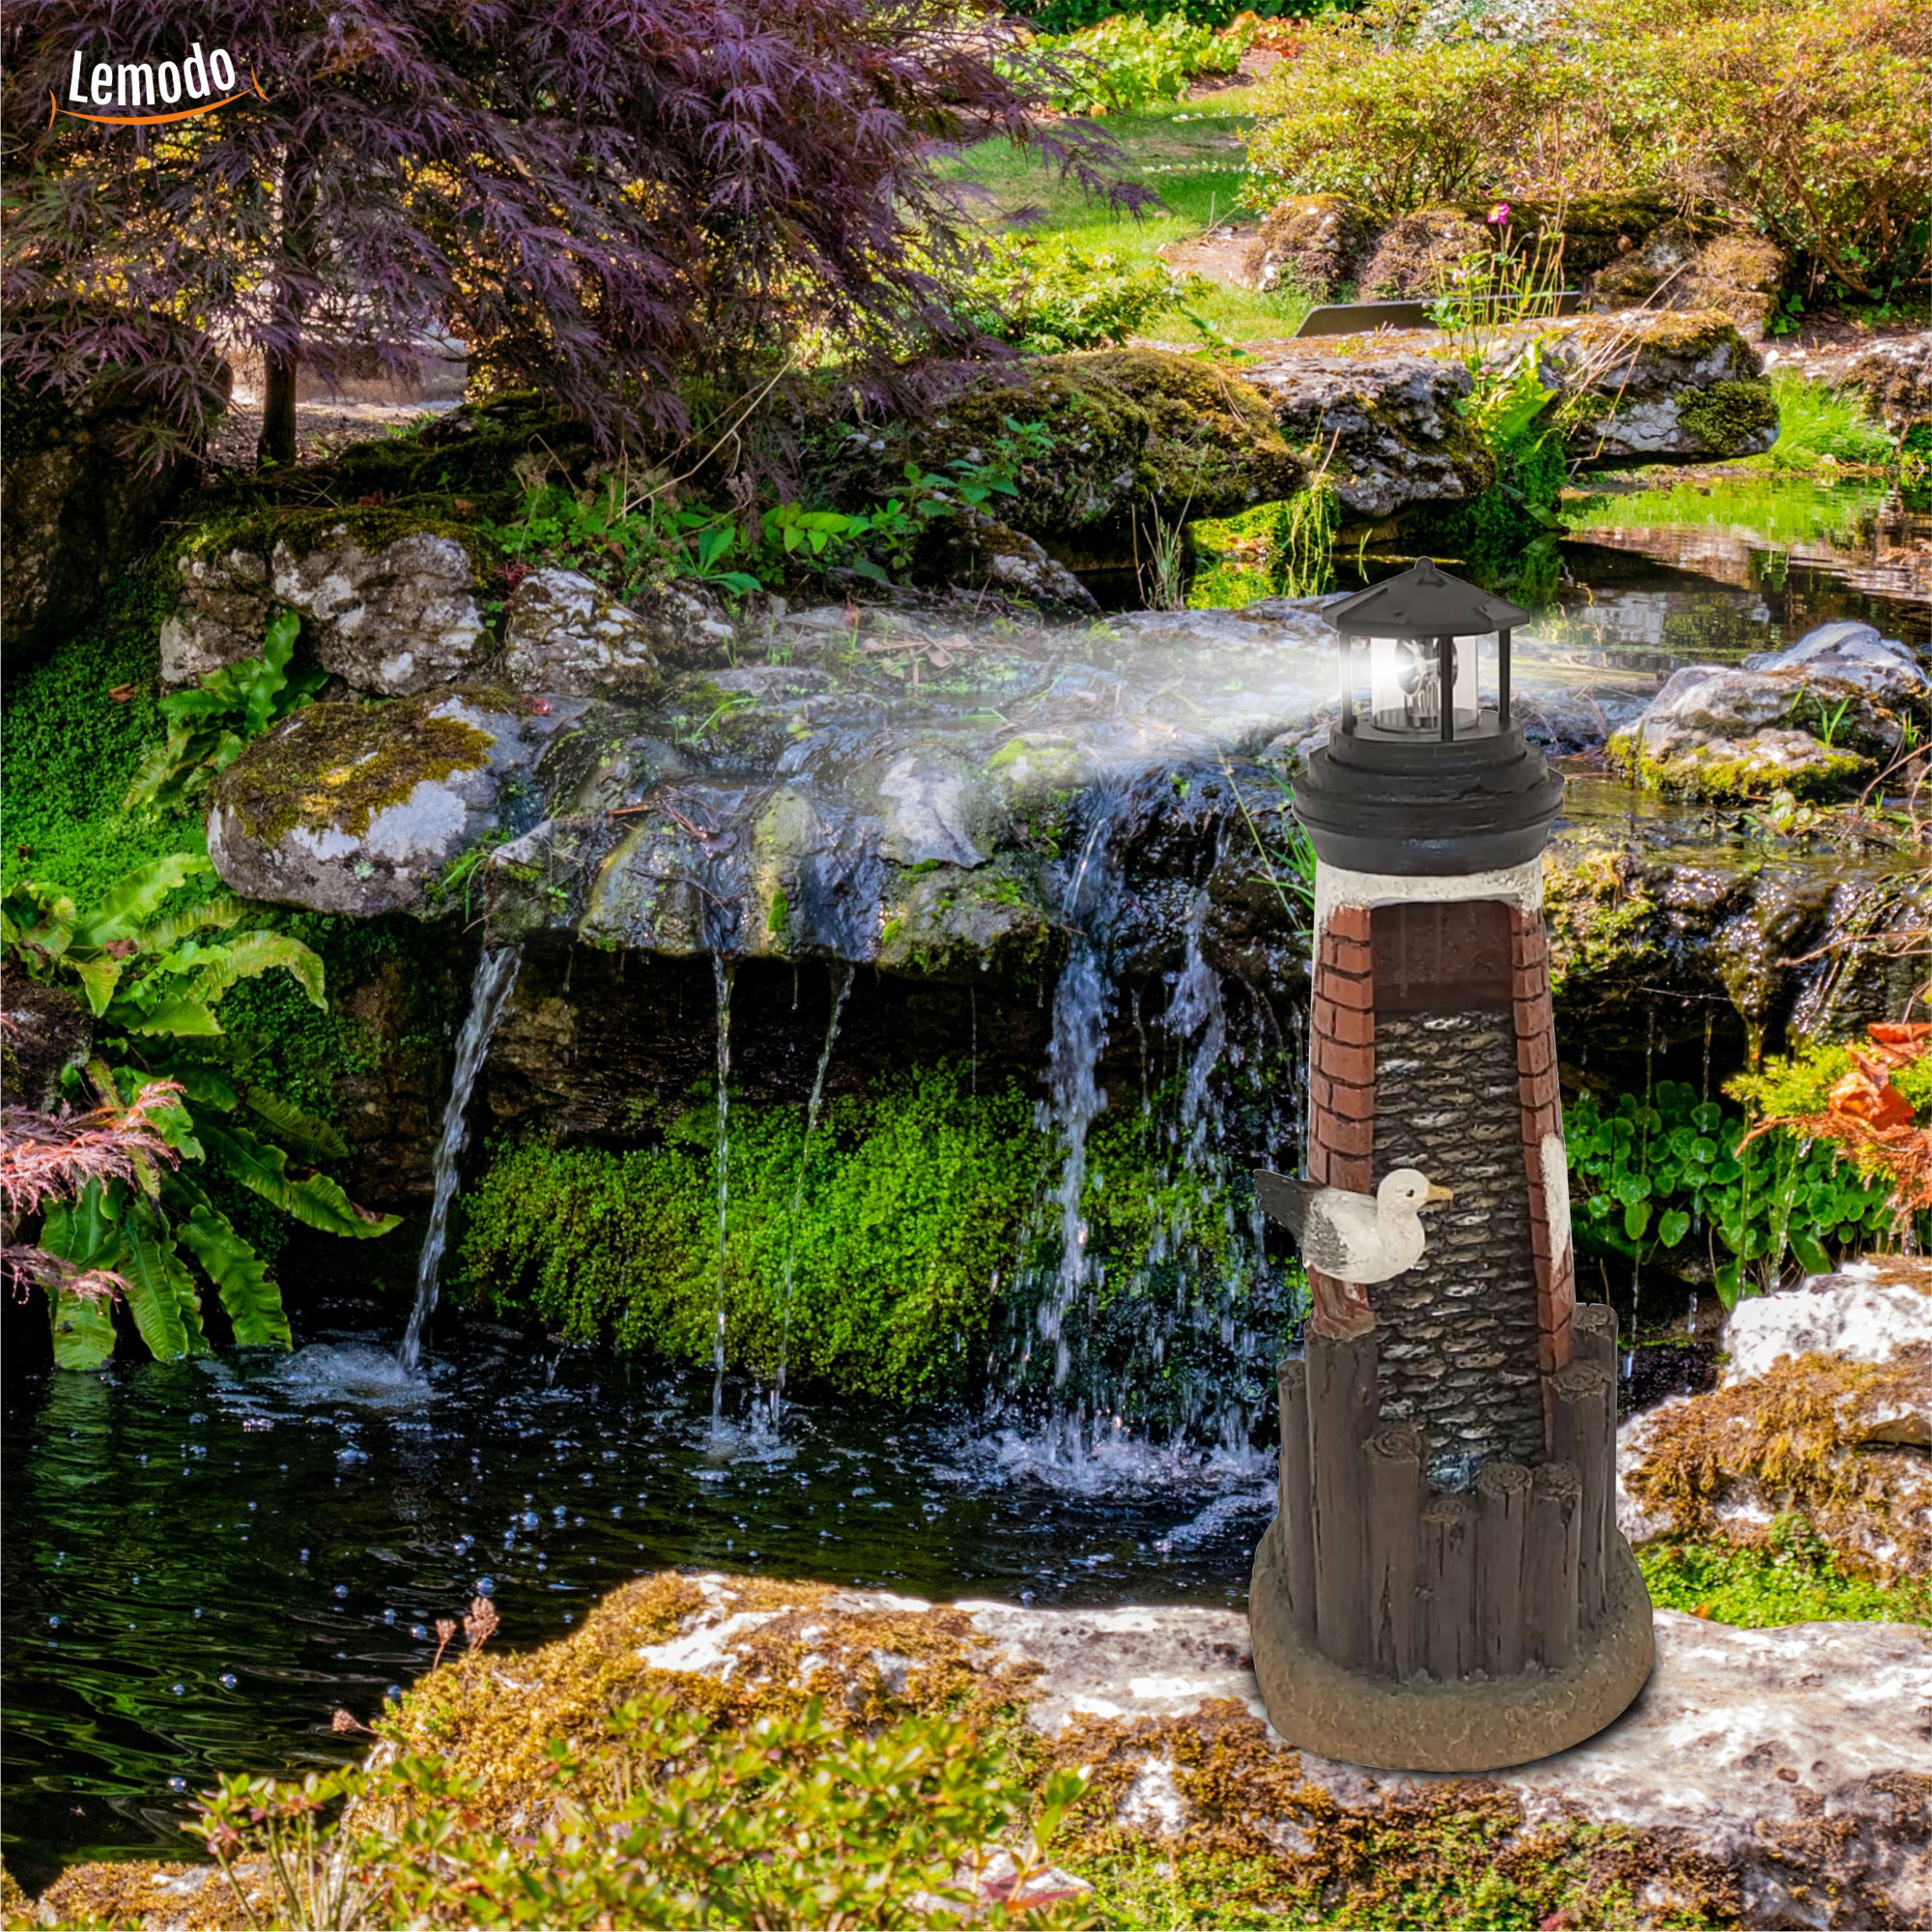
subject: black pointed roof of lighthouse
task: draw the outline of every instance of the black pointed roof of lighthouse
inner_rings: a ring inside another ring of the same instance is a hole
[[[1441,570],[1426,556],[1408,570],[1374,585],[1329,608],[1324,614],[1342,634],[1379,636],[1462,637],[1511,628],[1528,621],[1532,612]]]

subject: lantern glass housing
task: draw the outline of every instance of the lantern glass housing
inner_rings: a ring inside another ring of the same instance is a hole
[[[1460,737],[1495,736],[1510,728],[1510,648],[1512,628],[1529,618],[1530,611],[1443,572],[1426,556],[1410,569],[1342,601],[1327,611],[1342,639],[1342,732],[1451,742]],[[1480,683],[1482,639],[1495,637],[1494,704],[1484,710]],[[1368,704],[1362,709],[1357,645],[1366,644]]]
[[[1452,668],[1453,724],[1458,733],[1476,730],[1479,721],[1478,640],[1373,637],[1369,641],[1370,700],[1368,721],[1378,730],[1419,732],[1439,738],[1442,724],[1442,647],[1445,643]]]

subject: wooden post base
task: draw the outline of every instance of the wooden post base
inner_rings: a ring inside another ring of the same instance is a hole
[[[1607,1541],[1603,1617],[1561,1670],[1527,1669],[1504,1679],[1400,1682],[1345,1669],[1319,1653],[1293,1614],[1283,1568],[1281,1518],[1276,1518],[1261,1543],[1251,1575],[1250,1618],[1255,1668],[1270,1721],[1291,1744],[1334,1759],[1378,1769],[1475,1773],[1527,1763],[1582,1743],[1615,1719],[1630,1706],[1648,1679],[1654,1660],[1653,1613],[1643,1579],[1627,1543],[1613,1532]]]

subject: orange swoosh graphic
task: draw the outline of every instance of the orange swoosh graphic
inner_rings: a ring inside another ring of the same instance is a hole
[[[128,126],[145,126],[176,123],[211,112],[243,99],[252,92],[265,100],[269,99],[251,71],[251,88],[220,100],[209,102],[194,108],[148,117],[124,117],[85,114],[71,108],[62,108],[50,88],[50,125],[59,113],[66,113],[71,118],[106,125]]]

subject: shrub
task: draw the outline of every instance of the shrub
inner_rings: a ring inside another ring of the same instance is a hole
[[[1378,5],[1358,15],[1329,16],[1307,30],[1295,58],[1284,60],[1267,78],[1262,95],[1263,122],[1251,141],[1249,157],[1269,204],[1284,194],[1335,193],[1350,196],[1384,218],[1431,204],[1491,194],[1509,184],[1525,132],[1532,132],[1558,82],[1541,51],[1507,40],[1463,35],[1419,44],[1404,12]]]
[[[1017,80],[1039,73],[1047,102],[1057,110],[1071,114],[1130,112],[1161,100],[1180,99],[1196,73],[1236,71],[1250,36],[1245,30],[1217,34],[1211,27],[1193,24],[1179,12],[1152,19],[1131,14],[1115,15],[1069,34],[1041,36],[1033,42],[1025,54],[1005,64]],[[1048,56],[1054,71],[1047,72],[1039,66],[1039,56]]]
[[[1866,297],[1924,273],[1932,232],[1932,146],[1924,137],[1932,103],[1932,14],[1915,0],[1855,0],[1845,6],[1815,0],[1707,0],[1688,8],[1679,0],[1578,0],[1580,18],[1604,37],[1607,58],[1592,64],[1634,107],[1641,98],[1662,107],[1648,124],[1646,171],[1687,195],[1705,196],[1791,249],[1814,285],[1829,279]]]
[[[986,333],[1036,355],[1121,345],[1154,318],[1180,308],[1193,293],[1192,281],[1158,263],[1138,264],[1108,251],[1089,253],[1061,239],[1037,241],[1023,238],[996,238],[968,289],[971,318]]]
[[[1932,97],[1932,16],[1911,0],[1575,0],[1546,22],[1510,37],[1468,18],[1429,25],[1413,10],[1390,4],[1317,24],[1269,78],[1250,156],[1269,201],[1282,192],[1347,192],[1388,217],[1433,204],[1500,195],[1563,197],[1590,190],[1655,188],[1746,221],[1791,251],[1813,287],[1832,281],[1858,295],[1878,295],[1924,272],[1931,235],[1932,152],[1922,134]]]

